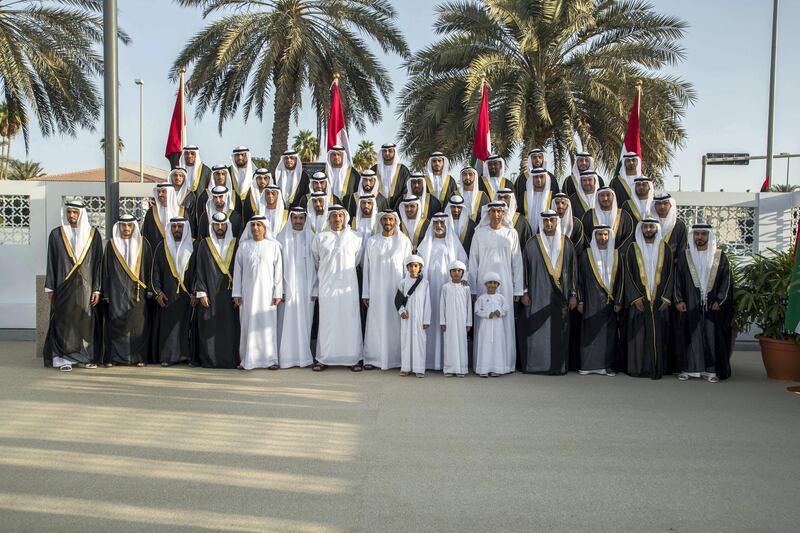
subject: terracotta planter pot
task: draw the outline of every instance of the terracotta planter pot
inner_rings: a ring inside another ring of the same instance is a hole
[[[800,347],[794,341],[788,340],[780,340],[758,336],[758,339],[761,349],[762,358],[768,377],[772,379],[783,380],[800,381]]]

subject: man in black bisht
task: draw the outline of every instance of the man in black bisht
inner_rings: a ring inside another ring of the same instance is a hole
[[[183,148],[181,160],[177,167],[185,168],[187,173],[187,180],[190,189],[194,194],[198,196],[207,188],[211,178],[211,169],[202,162],[198,146],[194,145],[188,145]]]
[[[152,253],[149,243],[142,236],[135,218],[130,215],[122,215],[114,225],[106,247],[104,260],[102,297],[105,302],[106,309],[104,335],[104,364],[108,367],[118,364],[144,367],[150,347],[149,340],[150,326],[149,307],[147,303],[149,288],[147,283],[150,277],[152,262]]]
[[[636,227],[634,239],[623,252],[625,277],[623,284],[623,303],[625,312],[624,333],[625,354],[627,358],[626,372],[633,377],[649,377],[653,379],[661,379],[665,370],[665,354],[669,329],[670,307],[672,303],[674,282],[672,251],[661,238],[659,222],[652,218],[644,218]]]
[[[183,362],[193,363],[193,352],[190,337],[193,307],[195,303],[194,294],[191,290],[194,267],[194,247],[191,230],[188,220],[183,217],[175,217],[170,220],[169,229],[163,243],[154,252],[152,273],[150,286],[157,305],[152,329],[153,349],[151,353],[152,362],[159,362],[163,367]]]
[[[677,261],[675,288],[675,306],[680,313],[685,315],[684,328],[679,334],[684,341],[685,348],[678,362],[678,379],[685,381],[691,378],[701,378],[713,383],[729,378],[731,373],[729,359],[732,337],[731,327],[733,308],[733,281],[729,263],[726,254],[716,248],[716,240],[710,224],[695,224],[689,232],[688,249],[678,256]]]
[[[600,225],[595,227],[588,246],[578,259],[578,305],[577,309],[580,314],[580,355],[579,371],[580,375],[597,374],[614,376],[618,357],[618,314],[621,308],[619,302],[621,298],[623,273],[619,251],[614,247],[614,236],[609,226]]]
[[[232,302],[232,281],[234,260],[238,242],[231,230],[231,226],[224,213],[214,213],[209,231],[210,235],[198,243],[196,247],[195,270],[193,290],[197,299],[196,312],[197,350],[200,363],[203,367],[214,368],[236,368],[239,364],[239,350],[240,328],[238,313]]]
[[[523,314],[519,321],[522,353],[519,357],[522,372],[556,375],[566,374],[569,354],[570,324],[569,312],[577,307],[575,284],[575,257],[573,245],[568,237],[562,234],[557,213],[551,209],[540,213],[539,232],[529,239],[524,248],[523,261],[525,268],[526,294],[522,296]]]
[[[198,238],[204,238],[209,236],[210,221],[214,214],[220,213],[226,215],[233,233],[237,238],[240,236],[243,226],[241,215],[235,211],[231,201],[231,192],[226,186],[213,186],[210,191],[211,195],[204,205],[202,214],[198,216],[197,230],[198,232]]]
[[[375,172],[380,184],[380,191],[384,196],[390,205],[396,205],[397,201],[405,195],[406,191],[406,185],[410,172],[406,166],[400,162],[397,156],[396,147],[396,143],[386,143],[381,146],[381,151],[380,160],[370,169]]]
[[[68,372],[76,364],[83,368],[96,368],[100,347],[98,305],[101,291],[102,245],[100,234],[90,223],[84,203],[80,200],[65,202],[62,214],[62,224],[51,231],[48,241],[45,289],[50,301],[50,318],[43,356],[45,366],[52,366]]]

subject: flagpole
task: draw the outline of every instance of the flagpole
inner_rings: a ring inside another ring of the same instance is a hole
[[[104,63],[104,117],[105,151],[105,206],[106,216],[105,221],[106,237],[110,236],[111,228],[118,218],[119,204],[119,155],[118,144],[119,140],[118,125],[118,53],[117,0],[104,0],[103,11],[103,17],[104,49],[103,53]]]
[[[186,144],[186,128],[185,105],[185,90],[184,81],[186,69],[185,67],[181,67],[180,72],[180,81],[179,79],[180,86],[179,88],[181,96],[181,150]]]

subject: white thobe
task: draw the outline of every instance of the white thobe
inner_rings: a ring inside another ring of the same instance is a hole
[[[403,234],[387,237],[380,234],[370,237],[365,247],[362,268],[362,298],[369,300],[364,341],[363,359],[365,364],[375,366],[383,370],[400,367],[400,319],[393,301],[404,274],[404,260],[412,253],[410,240]]]
[[[240,315],[240,357],[243,368],[248,369],[268,367],[278,363],[278,345],[277,306],[273,305],[273,298],[282,298],[283,288],[283,267],[280,246],[277,241],[269,239],[258,241],[247,241],[242,244],[236,254],[233,280],[232,296],[241,298]]]
[[[443,338],[440,326],[440,298],[442,287],[450,281],[449,266],[453,261],[458,260],[467,263],[467,254],[456,256],[446,245],[446,239],[434,238],[430,251],[429,257],[424,257],[425,263],[425,273],[430,286],[431,304],[431,327],[427,336],[427,369],[442,370],[443,366],[443,351],[442,346]]]
[[[312,262],[311,245],[313,233],[304,231],[296,231],[290,228],[278,235],[278,240],[282,246],[284,285],[284,301],[278,311],[280,337],[279,344],[279,363],[282,368],[310,366],[313,362],[310,342],[314,304],[311,297],[316,280],[316,272]]]
[[[475,348],[475,371],[478,375],[491,373],[506,374],[514,371],[515,360],[509,361],[504,352],[509,351],[508,338],[504,328],[504,321],[510,317],[513,327],[513,313],[509,313],[511,307],[500,292],[493,295],[483,294],[477,298],[475,304],[476,328],[474,344]],[[488,318],[493,311],[500,311],[501,317]],[[513,350],[513,337],[511,346]]]
[[[443,343],[443,371],[447,374],[468,374],[468,360],[467,327],[472,327],[472,304],[470,290],[466,285],[449,282],[442,287],[439,305],[439,323],[446,326],[446,331],[442,333]]]
[[[502,294],[509,308],[513,310],[513,297],[522,296],[524,289],[524,276],[522,256],[517,232],[512,228],[505,227],[495,230],[488,226],[483,226],[476,229],[471,246],[468,270],[471,290],[473,294],[479,294],[485,290],[481,281],[486,273],[493,272],[500,276],[501,282],[498,293]],[[511,311],[501,320],[506,332],[505,355],[509,371],[513,371],[516,363],[516,353],[514,315]]]
[[[326,231],[316,234],[312,244],[312,254],[317,267],[319,314],[319,327],[317,345],[317,361],[326,365],[340,365],[351,366],[358,363],[362,355],[362,340],[358,283],[356,269],[360,258],[361,236],[347,227],[344,231]]]
[[[406,319],[401,319],[400,333],[401,337],[401,371],[425,374],[426,366],[426,330],[424,326],[430,325],[430,298],[428,281],[423,279],[409,298],[406,304],[397,311],[398,315],[405,310],[410,316]],[[405,295],[415,282],[414,278],[406,277],[400,283],[399,288]]]

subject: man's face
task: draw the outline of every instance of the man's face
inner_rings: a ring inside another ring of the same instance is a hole
[[[420,263],[412,262],[413,263],[409,263],[406,267],[409,273],[410,277],[415,278],[419,277],[420,272],[422,267]]]
[[[636,158],[624,158],[624,163],[627,176],[628,175],[634,175],[636,174],[638,159]]]
[[[542,226],[544,233],[548,236],[554,236],[558,222],[558,217],[550,217],[542,219]]]
[[[446,237],[446,225],[445,220],[441,219],[434,219],[432,222],[434,233],[435,238],[442,238]]]
[[[502,194],[497,196],[500,201],[503,201],[506,205],[510,207],[511,203],[512,195],[510,194]]]
[[[167,200],[167,193],[166,188],[161,187],[157,189],[157,197],[159,201],[162,206],[166,206]]]
[[[396,227],[396,221],[394,217],[388,215],[382,217],[380,222],[385,236],[389,236],[393,235]]]
[[[636,182],[634,187],[636,195],[640,199],[646,199],[650,190],[650,186],[649,182],[645,181],[639,181],[641,182]]]
[[[225,199],[225,195],[216,195],[212,197],[213,203],[216,210],[221,212],[225,207],[226,202]]]
[[[477,173],[473,170],[470,169],[462,172],[461,175],[462,184],[470,191],[477,178]]]
[[[171,223],[171,232],[174,239],[177,242],[181,241],[183,236],[183,223]]]
[[[66,217],[68,222],[71,227],[76,227],[80,214],[80,210],[76,208],[67,207],[66,210]]]
[[[249,154],[246,152],[238,152],[233,155],[234,161],[237,167],[242,168],[246,166],[249,159]]]
[[[181,172],[174,172],[172,179],[172,183],[176,190],[183,186],[185,182],[186,177],[185,173]]]
[[[368,192],[372,192],[375,186],[376,182],[376,178],[373,176],[365,176],[361,178],[362,187],[363,191]]]
[[[290,171],[295,169],[297,165],[297,156],[291,155],[283,157],[284,163],[285,168]]]
[[[278,196],[279,191],[274,189],[267,189],[265,194],[266,204],[268,208],[272,209],[276,208]]]
[[[696,246],[698,250],[704,250],[707,248],[709,237],[709,232],[705,230],[693,230],[693,239]]]
[[[610,234],[609,230],[597,230],[594,235],[595,237],[595,242],[598,248],[602,250],[606,249],[608,245]]]
[[[225,171],[218,171],[213,174],[213,176],[215,185],[220,186],[226,186],[227,174]]]
[[[189,166],[194,166],[196,162],[197,157],[197,153],[194,151],[185,151],[184,154],[184,160],[186,165]]]
[[[257,221],[250,224],[252,238],[256,241],[262,241],[265,237],[266,229],[263,221]]]
[[[343,152],[339,151],[332,151],[330,157],[330,162],[333,167],[338,168],[342,166],[343,162]]]
[[[591,161],[589,157],[584,156],[580,156],[576,158],[577,169],[581,172],[588,170],[590,166]]]
[[[221,223],[217,222],[212,222],[212,226],[214,233],[218,239],[223,239],[227,232],[228,222]]]
[[[412,219],[416,219],[419,207],[416,202],[408,202],[403,205],[404,212],[407,218]]]
[[[120,222],[119,224],[120,234],[123,239],[131,239],[134,229],[134,222]]]
[[[601,191],[597,196],[598,203],[603,210],[607,210],[611,209],[613,200],[612,192],[608,191]]]
[[[325,203],[325,198],[313,198],[312,201],[312,206],[314,210],[316,215],[321,215],[324,213]]]
[[[658,229],[658,225],[653,223],[646,223],[642,225],[642,232],[644,237],[646,241],[650,242],[654,239]]]
[[[291,219],[292,229],[296,231],[302,231],[304,228],[306,217],[305,213],[291,213]]]
[[[333,212],[329,214],[329,222],[330,226],[334,231],[338,231],[342,230],[344,226],[345,216],[343,211],[338,210]]]
[[[313,180],[312,182],[312,186],[313,192],[327,192],[327,184],[328,184],[327,180]]]
[[[561,217],[566,213],[569,201],[565,198],[556,198],[555,201],[555,206],[557,214]]]
[[[500,160],[492,160],[487,162],[487,166],[489,173],[490,177],[500,177],[501,169],[502,169],[502,165]]]
[[[531,163],[534,168],[543,167],[544,157],[542,153],[537,152],[532,154],[531,155]]]
[[[360,208],[361,214],[363,218],[367,218],[371,217],[374,207],[374,203],[372,199],[368,200],[364,200],[360,202]]]
[[[489,210],[489,216],[490,224],[493,228],[497,229],[501,226],[505,216],[505,211],[501,209],[497,208],[493,208]]]
[[[459,220],[462,212],[463,210],[463,206],[461,205],[455,205],[455,204],[450,206],[452,218],[455,220]]]
[[[270,181],[269,175],[262,174],[257,175],[255,180],[258,188],[261,191],[265,190],[265,188],[269,185]]]
[[[432,157],[430,160],[432,172],[439,175],[442,171],[444,166],[444,159],[441,157]]]
[[[424,185],[423,179],[416,178],[411,180],[410,185],[411,192],[416,196],[420,196],[421,197],[423,193]]]
[[[655,211],[660,218],[665,218],[668,216],[671,209],[671,204],[669,200],[658,200],[654,202]]]
[[[590,194],[595,191],[596,183],[595,176],[591,175],[587,175],[580,178],[582,190],[587,194]]]
[[[381,148],[381,154],[384,164],[388,165],[393,162],[396,154],[395,148]]]
[[[538,191],[543,190],[546,180],[546,174],[535,174],[532,179],[534,190]]]

